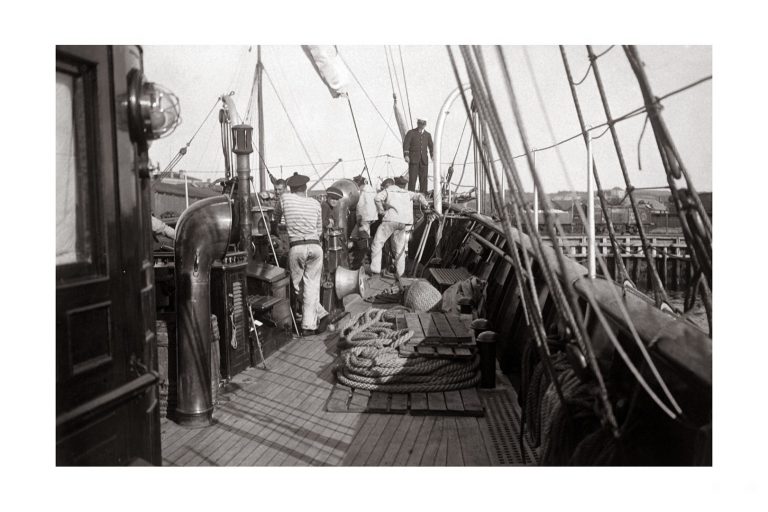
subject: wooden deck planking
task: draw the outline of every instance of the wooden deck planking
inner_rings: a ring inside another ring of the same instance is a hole
[[[418,466],[422,465],[421,462],[428,445],[429,438],[434,427],[435,429],[436,418],[432,416],[427,416],[424,421],[418,433],[413,447],[405,463],[408,466]]]
[[[446,444],[447,448],[447,452],[445,462],[446,466],[463,466],[464,464],[463,455],[461,449],[459,431],[458,433],[457,417],[447,417],[445,418],[447,429],[447,440]]]
[[[415,444],[420,431],[425,421],[425,416],[412,416],[411,420],[408,424],[408,430],[404,437],[402,442],[399,447],[395,458],[392,465],[399,466],[405,466],[415,447]]]
[[[417,419],[411,416],[403,416],[398,425],[388,446],[378,462],[378,466],[391,466],[395,464],[398,454],[404,445],[405,447],[408,434]]]
[[[385,453],[389,447],[391,442],[397,443],[398,439],[394,436],[399,429],[401,424],[407,422],[407,417],[402,415],[389,415],[387,423],[383,431],[377,440],[375,445],[364,465],[369,466],[379,466]]]
[[[457,431],[463,463],[466,466],[487,466],[491,464],[488,452],[482,438],[478,433],[481,428],[480,419],[469,417],[455,417]]]
[[[393,416],[387,415],[383,415],[373,414],[366,420],[366,424],[370,422],[372,423],[365,439],[358,444],[357,449],[353,452],[350,446],[350,451],[345,458],[345,465],[358,466],[364,465],[374,448],[376,440],[380,437],[388,421]]]
[[[398,414],[327,413],[324,406],[334,384],[330,369],[335,357],[332,351],[334,341],[301,340],[288,344],[267,360],[269,371],[251,367],[232,380],[241,387],[228,395],[229,401],[217,405],[215,425],[204,429],[185,429],[165,420],[162,426],[163,458],[165,464],[240,465],[486,465],[494,463],[487,424],[484,418]],[[457,393],[465,408],[472,399],[471,389],[447,394],[440,393],[432,396],[432,406],[449,413],[458,407]],[[394,395],[389,410],[397,410],[407,395]],[[420,400],[427,401],[427,394],[412,394],[409,401],[418,409]],[[479,401],[475,390],[474,398]]]
[[[432,466],[439,465],[437,459],[438,454],[442,440],[444,423],[442,417],[436,417],[434,420],[434,424],[428,437],[423,455],[418,465],[423,466]]]

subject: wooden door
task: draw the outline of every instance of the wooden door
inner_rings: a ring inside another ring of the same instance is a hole
[[[133,68],[142,69],[141,49],[136,47],[83,46],[71,47],[56,47],[57,165],[56,354],[57,465],[123,465],[139,461],[160,464],[154,297],[154,278],[152,273],[147,180],[138,170],[136,146],[131,142],[127,129],[120,128],[121,102],[128,89],[127,73]]]

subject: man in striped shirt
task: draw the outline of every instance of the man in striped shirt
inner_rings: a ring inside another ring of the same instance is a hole
[[[288,259],[295,298],[302,301],[302,330],[304,335],[315,334],[318,327],[318,321],[327,317],[328,313],[320,303],[320,282],[323,264],[323,253],[320,241],[322,233],[321,208],[319,202],[306,196],[308,177],[296,173],[286,181],[292,193],[283,194],[281,200],[283,213],[290,243]]]

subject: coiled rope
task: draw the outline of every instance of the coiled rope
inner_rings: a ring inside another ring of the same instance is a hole
[[[394,329],[393,324],[397,310],[370,309],[359,314],[342,330],[340,342],[340,365],[335,372],[339,383],[358,389],[395,393],[448,391],[469,388],[480,382],[478,357],[467,360],[457,360],[426,357],[413,353],[404,358],[396,349],[408,342],[415,333],[407,329]]]

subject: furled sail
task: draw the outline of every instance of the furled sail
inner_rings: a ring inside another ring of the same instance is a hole
[[[332,96],[336,98],[347,93],[347,90],[350,79],[350,74],[345,64],[339,55],[335,46],[325,45],[302,45],[302,48],[320,77],[328,88]]]
[[[398,128],[402,139],[404,139],[407,132],[409,128],[407,126],[402,113],[401,112],[397,102],[397,96],[393,94],[394,102],[393,104],[394,112]]]

